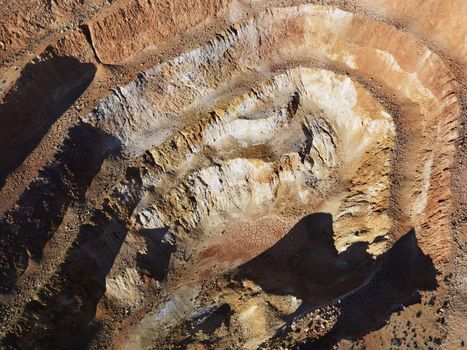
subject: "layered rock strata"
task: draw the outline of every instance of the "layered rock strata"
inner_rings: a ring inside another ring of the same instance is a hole
[[[465,200],[464,139],[467,32],[467,8],[462,1],[405,2],[400,0],[303,2],[297,1],[121,1],[8,3],[0,14],[1,93],[0,196],[0,305],[2,346],[7,349],[246,349],[461,348],[465,340]]]

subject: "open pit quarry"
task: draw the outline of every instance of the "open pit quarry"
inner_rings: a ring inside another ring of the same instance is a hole
[[[414,349],[464,349],[467,345],[467,206],[466,134],[467,102],[467,1],[463,0],[59,0],[0,0],[0,349],[83,350],[337,349],[341,350]]]

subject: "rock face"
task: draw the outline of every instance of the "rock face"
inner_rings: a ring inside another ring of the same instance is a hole
[[[0,336],[2,349],[458,349],[467,341],[466,207],[465,122],[467,111],[467,2],[460,0],[370,0],[336,1],[177,0],[53,1],[34,0],[27,2],[4,1],[0,10],[0,122]]]

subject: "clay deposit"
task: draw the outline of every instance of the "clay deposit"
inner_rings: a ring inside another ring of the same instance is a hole
[[[356,0],[298,1],[214,0],[0,1],[0,243],[0,348],[6,349],[462,349],[467,339],[466,207],[465,120],[467,113],[467,3],[462,0]]]

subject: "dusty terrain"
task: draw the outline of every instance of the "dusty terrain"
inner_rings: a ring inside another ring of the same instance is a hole
[[[0,0],[0,349],[463,349],[467,340],[466,190],[467,46],[467,2],[463,0],[324,0],[320,1],[200,0],[27,0]]]

